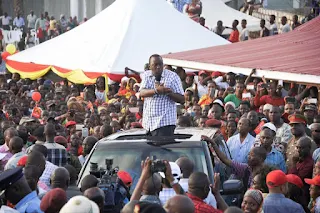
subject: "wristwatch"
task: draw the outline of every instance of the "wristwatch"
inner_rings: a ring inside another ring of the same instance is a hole
[[[172,187],[180,182],[176,179],[174,179],[174,181],[170,183],[171,188]]]

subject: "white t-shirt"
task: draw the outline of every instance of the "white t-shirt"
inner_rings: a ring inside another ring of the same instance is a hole
[[[280,32],[282,33],[286,33],[291,31],[290,25],[288,24],[284,25],[281,25],[280,28]]]
[[[239,39],[240,41],[244,41],[248,40],[249,36],[249,30],[248,32],[247,28],[243,28],[245,29],[242,29],[241,34],[240,32]]]
[[[276,23],[275,23],[271,25],[270,26],[270,36],[273,35],[279,34],[278,33],[278,29]]]
[[[2,21],[2,25],[9,25],[11,20],[13,19],[9,16],[6,17],[2,16],[0,17]]]

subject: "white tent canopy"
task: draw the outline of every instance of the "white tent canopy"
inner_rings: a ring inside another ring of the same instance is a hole
[[[237,27],[241,28],[240,24],[242,19],[246,19],[247,21],[247,29],[254,31],[259,30],[260,30],[260,20],[254,17],[241,12],[234,9],[226,5],[223,1],[224,0],[201,0],[203,5],[203,8],[202,15],[206,20],[206,25],[210,28],[214,28],[217,26],[217,22],[220,20],[222,21],[224,26],[232,27],[232,23],[236,18],[239,22],[239,26]]]
[[[145,63],[147,63],[151,54],[164,54],[226,44],[229,42],[208,30],[179,12],[173,8],[163,0],[118,0],[103,11],[85,23],[68,32],[48,41],[9,57],[10,61],[57,66],[65,69],[74,70],[81,70],[85,73],[91,72],[119,74],[124,74],[124,68],[128,67],[135,70],[142,71]]]

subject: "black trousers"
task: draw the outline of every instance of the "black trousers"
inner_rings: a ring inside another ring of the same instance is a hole
[[[152,131],[149,131],[148,135],[153,136],[174,136],[174,131],[176,127],[175,125],[170,125],[168,126],[164,126],[159,128]]]

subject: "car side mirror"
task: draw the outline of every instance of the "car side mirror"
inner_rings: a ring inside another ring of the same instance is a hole
[[[242,194],[244,191],[244,186],[242,181],[241,180],[233,179],[232,180],[228,180],[224,182],[222,187],[223,189],[221,193],[223,195],[229,195]]]

